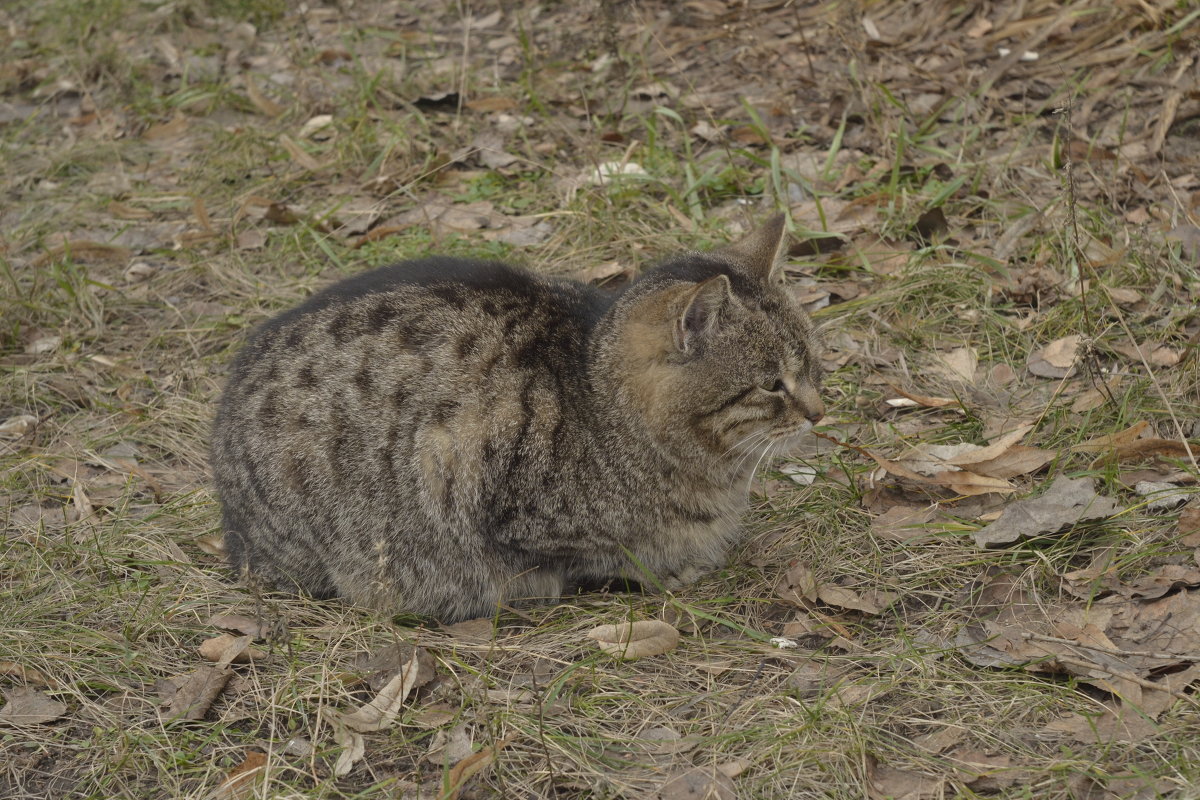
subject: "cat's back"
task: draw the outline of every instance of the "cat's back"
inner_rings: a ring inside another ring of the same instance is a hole
[[[420,349],[433,341],[459,334],[459,351],[469,352],[479,335],[469,329],[475,324],[482,329],[499,320],[507,333],[518,333],[517,328],[547,325],[558,335],[568,334],[574,328],[585,334],[608,307],[609,297],[591,287],[571,281],[550,279],[502,262],[446,257],[428,257],[377,268],[334,283],[299,305],[265,322],[251,334],[234,364],[234,375],[268,354],[278,355],[308,350],[324,342],[343,350],[357,339],[370,339],[375,347],[390,341],[409,350]],[[569,335],[563,344],[571,345],[575,338]],[[542,345],[553,343],[543,338]]]

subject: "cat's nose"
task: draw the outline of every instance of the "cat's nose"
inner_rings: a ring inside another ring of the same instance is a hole
[[[801,385],[796,389],[795,396],[798,408],[806,419],[815,425],[825,414],[825,406],[817,390],[813,387],[806,385]]]

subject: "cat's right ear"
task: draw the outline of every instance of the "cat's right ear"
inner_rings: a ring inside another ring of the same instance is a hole
[[[736,242],[714,251],[736,265],[748,274],[768,284],[773,283],[780,275],[781,266],[780,255],[786,248],[786,214],[778,213],[766,221],[763,225]]]
[[[686,294],[682,310],[675,322],[674,333],[674,342],[678,351],[685,352],[694,349],[696,342],[714,333],[718,328],[722,311],[732,300],[731,286],[728,277],[722,274],[702,282],[693,288]]]

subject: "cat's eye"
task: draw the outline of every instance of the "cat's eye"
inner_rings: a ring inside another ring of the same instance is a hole
[[[784,393],[786,390],[785,384],[781,378],[775,380],[773,383],[769,381],[764,381],[761,387],[763,390],[771,393]]]

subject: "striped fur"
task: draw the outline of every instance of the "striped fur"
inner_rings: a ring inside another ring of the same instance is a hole
[[[213,431],[212,463],[231,560],[238,567],[281,587],[451,621],[493,613],[499,604],[527,598],[556,598],[574,583],[624,576],[673,588],[723,564],[745,507],[748,478],[769,449],[784,447],[822,414],[816,346],[811,324],[783,289],[777,258],[784,231],[781,216],[734,246],[704,254],[688,252],[654,268],[619,294],[538,276],[500,263],[430,258],[378,269],[334,285],[255,330],[234,363]]]

